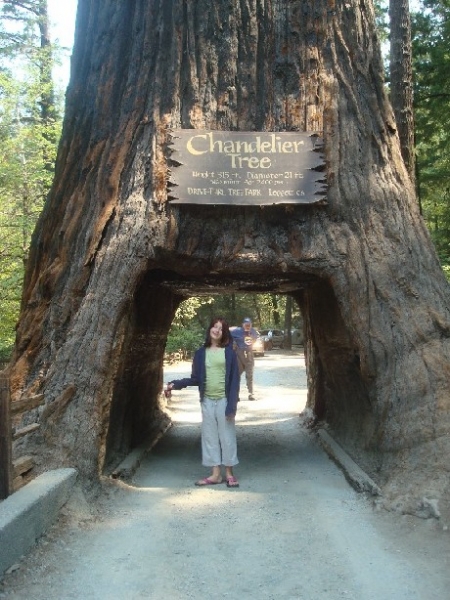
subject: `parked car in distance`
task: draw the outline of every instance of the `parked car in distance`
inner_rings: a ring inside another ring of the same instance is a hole
[[[265,350],[271,350],[276,347],[280,348],[284,348],[284,331],[277,329],[265,329],[260,331],[260,334],[264,342],[264,346]]]
[[[259,334],[258,337],[254,342],[252,347],[253,349],[253,353],[255,357],[262,356],[263,358],[265,351],[264,342],[261,336]]]
[[[300,329],[292,329],[291,332],[291,343],[294,345],[303,345],[303,331]]]

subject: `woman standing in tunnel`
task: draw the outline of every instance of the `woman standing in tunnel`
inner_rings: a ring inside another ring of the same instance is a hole
[[[205,342],[195,353],[190,377],[169,382],[166,387],[168,394],[173,389],[178,390],[190,386],[199,386],[202,415],[201,442],[202,446],[202,465],[212,468],[211,475],[196,482],[197,486],[215,485],[223,482],[221,467],[225,466],[225,479],[228,487],[238,487],[239,483],[233,473],[233,467],[238,464],[235,419],[239,394],[240,374],[236,355],[232,347],[229,326],[223,317],[215,317],[211,322],[207,331]]]

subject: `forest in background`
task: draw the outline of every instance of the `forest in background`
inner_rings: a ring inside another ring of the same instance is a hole
[[[15,328],[19,313],[23,277],[33,230],[51,186],[64,113],[64,90],[58,88],[52,74],[67,50],[54,43],[46,0],[1,1],[0,24],[0,334],[0,360],[7,360],[14,344]],[[422,214],[431,234],[444,270],[450,280],[450,109],[450,0],[422,0],[419,10],[411,13],[412,37],[412,63],[414,94],[415,173],[418,200]],[[301,315],[288,297],[275,294],[249,294],[243,293],[189,299],[180,306],[168,337],[167,351],[171,352],[179,348],[193,349],[202,341],[207,324],[213,315],[224,314],[232,325],[239,325],[243,317],[250,316],[258,328],[300,327]],[[379,30],[385,47],[390,34],[387,1],[376,2]],[[386,57],[386,86],[390,84],[389,61]]]

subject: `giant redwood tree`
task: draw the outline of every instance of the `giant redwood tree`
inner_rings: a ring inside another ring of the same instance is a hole
[[[131,449],[155,434],[164,419],[159,402],[165,339],[180,300],[207,292],[266,291],[289,293],[302,308],[305,324],[310,409],[383,489],[388,504],[416,513],[440,498],[442,511],[448,484],[450,437],[450,324],[448,287],[417,207],[410,178],[402,160],[395,120],[383,86],[383,68],[371,0],[142,0],[120,2],[80,0],[65,121],[54,185],[35,233],[26,278],[11,377],[15,434],[14,456],[33,455],[36,471],[60,465],[76,466],[86,481],[95,481]],[[323,141],[327,187],[326,202],[307,205],[183,205],[171,203],[168,182],[171,168],[170,131],[181,129],[272,132],[317,132]]]

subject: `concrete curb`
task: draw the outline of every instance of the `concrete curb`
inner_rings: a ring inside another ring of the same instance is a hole
[[[367,492],[374,496],[378,496],[382,495],[382,491],[376,483],[355,463],[324,429],[319,429],[318,436],[320,441],[325,450],[332,460],[334,460],[343,471],[346,478],[353,487],[359,492]]]
[[[38,477],[0,503],[0,576],[32,548],[36,541],[54,522],[61,508],[67,501],[77,478],[77,470],[70,468],[48,471]]]

